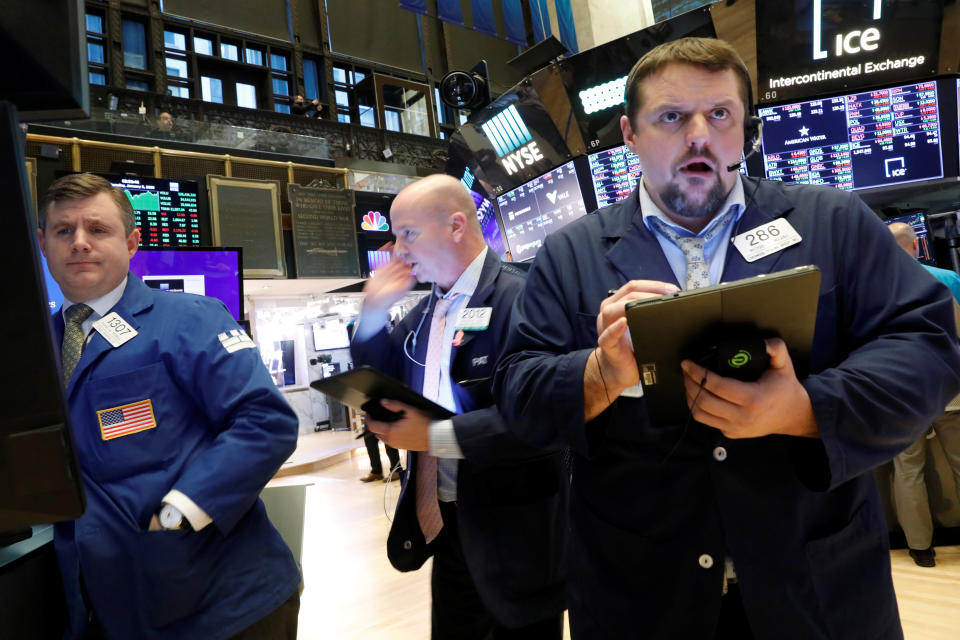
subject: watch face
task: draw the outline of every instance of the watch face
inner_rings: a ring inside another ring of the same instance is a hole
[[[181,512],[170,504],[163,506],[159,514],[159,521],[161,526],[167,529],[175,529],[181,526],[183,517]]]

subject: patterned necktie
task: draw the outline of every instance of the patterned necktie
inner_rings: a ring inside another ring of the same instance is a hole
[[[715,238],[727,225],[738,209],[734,206],[730,206],[715,222],[705,235],[693,237],[683,237],[674,229],[658,218],[650,217],[651,222],[658,231],[672,240],[682,251],[686,260],[686,268],[685,291],[709,286],[709,266],[705,260],[704,249],[705,245]]]
[[[84,304],[77,304],[68,308],[65,312],[65,322],[61,353],[63,378],[65,387],[67,386],[79,360],[83,349],[84,337],[81,325],[93,312],[92,308]]]
[[[418,521],[427,543],[433,542],[443,526],[437,496],[437,458],[426,452],[418,452],[416,504]],[[439,397],[440,381],[442,368],[446,363],[440,362],[446,323],[446,314],[456,298],[457,293],[437,300],[432,318],[425,364],[423,387],[423,395],[430,400],[437,401]]]

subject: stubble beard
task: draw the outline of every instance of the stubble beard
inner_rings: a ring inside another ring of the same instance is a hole
[[[711,217],[717,212],[725,200],[727,196],[718,177],[714,174],[714,183],[699,204],[691,200],[677,182],[670,182],[660,194],[661,200],[668,209],[680,217],[691,219],[699,219]]]

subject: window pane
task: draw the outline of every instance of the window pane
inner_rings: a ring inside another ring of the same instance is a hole
[[[283,71],[287,70],[287,60],[286,56],[270,53],[270,59],[271,67],[274,69]]]
[[[333,78],[335,83],[345,84],[347,83],[346,76],[346,70],[342,68],[337,67],[333,67]]]
[[[274,106],[274,110],[277,112],[290,114],[290,105],[276,103]]]
[[[317,65],[315,61],[311,59],[303,59],[304,77],[304,82],[305,98],[308,100],[319,99]]]
[[[173,49],[186,51],[186,36],[183,34],[171,31],[164,31],[164,39],[165,47]]]
[[[272,80],[273,93],[280,95],[289,95],[289,82],[285,79],[274,77]]]
[[[357,72],[354,72],[353,83],[355,84],[359,84],[366,76],[365,74],[359,71],[355,71]]]
[[[434,101],[437,117],[438,123],[446,123],[445,112],[445,107],[444,103],[440,100],[440,92],[438,87],[435,87],[434,90],[435,95],[434,96],[435,100]]]
[[[239,55],[238,48],[236,45],[224,43],[221,43],[221,56],[225,59],[239,61]]]
[[[401,132],[400,118],[400,114],[397,112],[389,109],[384,111],[385,121],[385,127],[387,130]]]
[[[187,62],[185,59],[172,57],[168,57],[165,59],[166,65],[166,72],[168,76],[187,78],[189,78]]]
[[[90,32],[103,33],[103,20],[101,16],[94,14],[86,13],[86,30]]]
[[[102,44],[88,42],[87,47],[88,62],[105,64],[104,53],[104,48]]]
[[[208,55],[213,55],[213,44],[211,40],[194,36],[194,50],[198,53]]]
[[[259,50],[251,48],[246,48],[245,53],[245,61],[250,64],[261,66],[263,65],[263,52]]]
[[[190,98],[190,91],[188,87],[172,85],[168,86],[168,94],[172,96],[184,98]]]
[[[223,104],[222,85],[221,79],[203,76],[201,78],[201,86],[202,100],[205,101]]]
[[[335,90],[335,100],[337,105],[340,106],[349,107],[349,96],[347,92],[340,90]]]
[[[361,125],[371,127],[376,127],[376,120],[373,107],[361,105],[359,108],[360,122]]]
[[[239,107],[253,108],[257,108],[257,97],[255,85],[236,82],[237,103]]]
[[[106,84],[106,77],[104,73],[89,71],[89,84],[104,85]]]
[[[138,80],[127,80],[125,84],[126,88],[141,91],[148,91],[149,89],[147,82]]]
[[[130,20],[122,20],[122,38],[124,54],[124,66],[137,69],[147,69],[147,50],[145,28],[142,23]]]
[[[348,113],[338,112],[337,117],[338,121],[341,122],[349,123],[351,122],[351,118],[349,114]]]

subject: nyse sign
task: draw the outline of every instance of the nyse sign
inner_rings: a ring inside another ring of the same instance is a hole
[[[534,141],[523,146],[517,150],[499,159],[501,163],[508,175],[513,175],[525,167],[532,166],[537,162],[545,158],[540,151],[537,143]]]
[[[759,102],[779,102],[860,87],[868,87],[937,75],[939,46],[942,18],[942,2],[938,0],[914,0],[909,8],[893,0],[786,0],[782,2],[760,2],[756,3]]]

